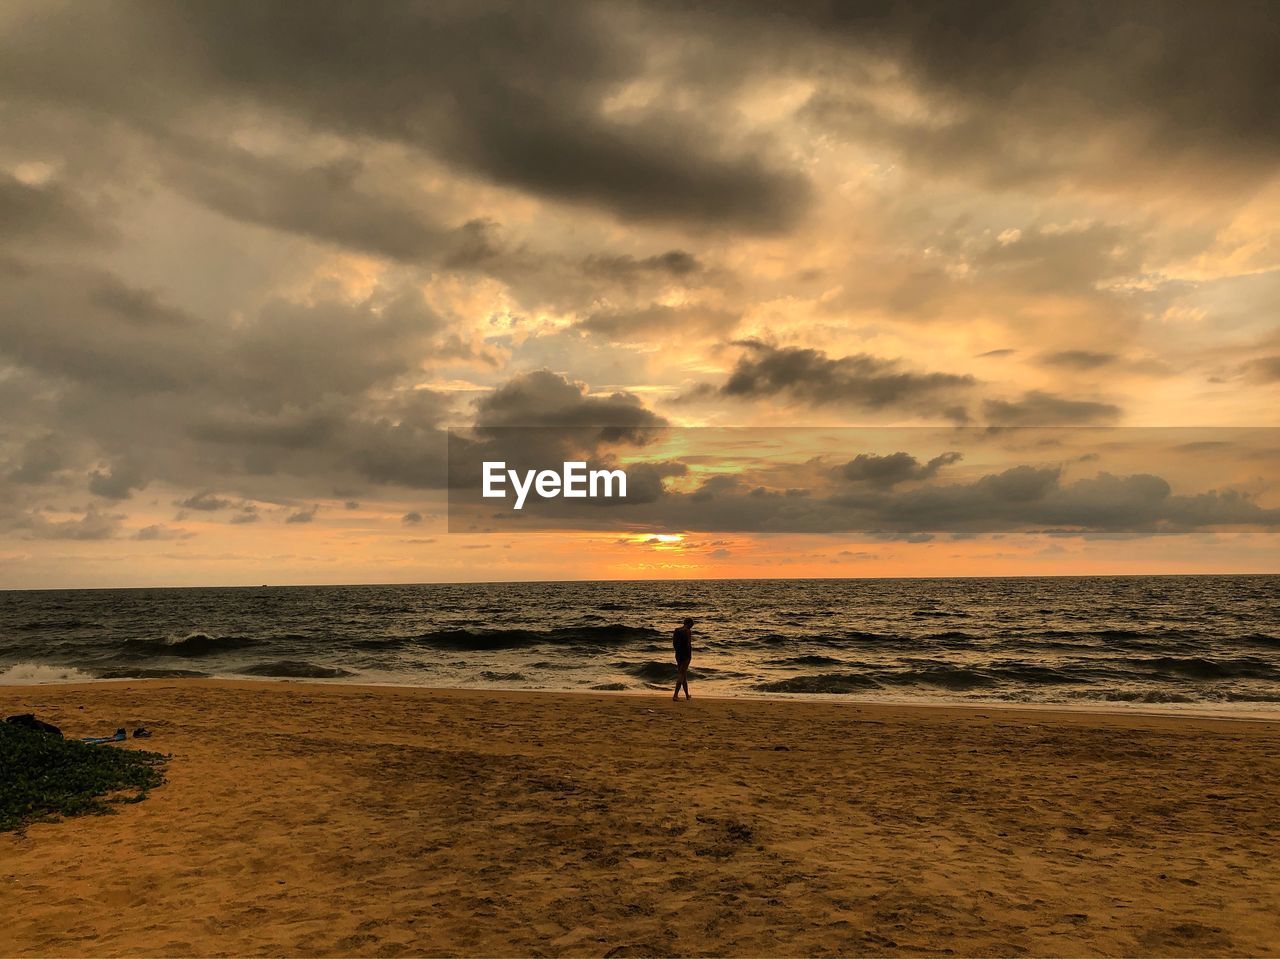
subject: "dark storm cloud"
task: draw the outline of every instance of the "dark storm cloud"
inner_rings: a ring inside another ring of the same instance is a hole
[[[429,338],[442,331],[444,325],[418,290],[408,289],[401,292],[375,295],[352,304],[338,299],[305,305],[281,299],[268,303],[251,322],[240,329],[231,350],[237,373],[252,380],[258,393],[275,395],[283,402],[302,402],[325,394],[354,395],[416,369]]]
[[[1007,0],[972,3],[925,2],[824,3],[815,1],[768,8],[769,22],[827,42],[873,51],[901,65],[907,77],[948,107],[949,120],[923,122],[885,114],[866,100],[836,90],[820,93],[810,108],[818,119],[897,146],[909,161],[941,171],[973,172],[1005,186],[1066,175],[1086,164],[1115,183],[1138,171],[1115,166],[1126,160],[1175,168],[1184,161],[1208,158],[1257,175],[1272,167],[1280,140],[1280,122],[1271,93],[1280,83],[1280,14],[1274,4],[1241,0],[1210,5],[1093,1],[1069,4],[1030,4]]]
[[[607,394],[590,394],[584,386],[549,370],[538,370],[513,377],[477,401],[474,428],[450,432],[448,452],[451,522],[456,504],[478,507],[481,518],[493,510],[492,502],[479,498],[484,462],[504,462],[507,470],[560,469],[563,462],[582,461],[591,469],[616,468],[619,450],[643,447],[662,435],[668,421],[648,409],[637,395],[620,391]],[[628,487],[627,503],[648,502],[661,496],[663,478],[684,473],[686,466],[676,463],[636,464],[634,484]],[[578,512],[571,504],[566,513]]]
[[[131,288],[101,272],[63,265],[27,267],[13,282],[0,285],[0,358],[42,376],[60,398],[54,412],[64,433],[99,446],[110,460],[129,463],[129,475],[102,474],[92,479],[94,493],[110,497],[155,478],[203,486],[202,473],[271,475],[286,469],[319,478],[344,469],[389,483],[423,477],[422,450],[435,441],[436,459],[443,451],[443,435],[435,427],[449,407],[438,395],[419,389],[397,400],[398,379],[416,372],[443,332],[443,324],[417,290],[377,290],[362,300],[316,299],[301,303],[274,298],[233,326],[214,323],[173,308],[148,291]],[[52,452],[28,458],[11,468],[17,481],[53,471]],[[57,469],[79,465],[62,450]]]
[[[333,407],[317,410],[285,409],[275,413],[258,411],[230,410],[211,412],[197,418],[186,427],[188,437],[202,442],[234,447],[269,448],[285,451],[317,448],[332,440],[344,423],[341,411]]]
[[[634,394],[619,391],[606,395],[589,395],[584,386],[548,370],[540,370],[516,376],[476,402],[476,425],[478,429],[524,427],[583,428],[594,431],[607,440],[617,440],[634,431],[664,426],[667,421],[645,407],[641,399]]]
[[[661,461],[657,462],[643,462],[628,466],[626,470],[628,481],[626,497],[615,500],[600,500],[598,504],[604,507],[622,504],[637,504],[656,503],[666,494],[665,481],[670,478],[687,476],[689,471],[687,465],[673,461]]]
[[[11,282],[0,285],[0,359],[11,372],[4,382],[20,385],[34,378],[25,396],[39,413],[20,417],[18,405],[6,403],[11,429],[0,437],[0,475],[15,496],[36,497],[39,484],[72,484],[107,499],[122,499],[153,481],[197,491],[212,486],[241,495],[324,496],[337,484],[377,483],[440,488],[444,483],[444,422],[453,402],[447,395],[417,387],[422,363],[440,344],[444,325],[415,288],[377,289],[362,300],[316,296],[300,301],[273,299],[230,324],[214,322],[176,309],[151,292],[125,285],[108,274],[68,264],[24,265]],[[201,494],[179,504],[186,509],[225,508],[232,501]]]
[[[122,516],[115,514],[107,514],[90,507],[79,519],[51,520],[41,512],[31,513],[16,523],[16,528],[28,538],[35,539],[70,540],[103,540],[113,538],[119,530]]]
[[[1280,355],[1259,358],[1249,362],[1247,368],[1252,377],[1262,382],[1280,382]]]
[[[95,470],[90,474],[88,488],[92,494],[115,500],[129,499],[134,490],[140,490],[148,484],[137,464],[127,461],[116,464],[108,471]]]
[[[853,532],[885,540],[923,542],[943,532],[968,537],[1017,531],[1058,536],[1144,536],[1177,534],[1217,527],[1280,528],[1280,509],[1262,507],[1247,494],[1229,489],[1177,495],[1165,478],[1150,474],[1117,475],[1107,472],[1067,482],[1061,467],[1021,465],[982,476],[970,482],[938,483],[935,475],[908,489],[894,489],[895,483],[861,483],[856,486],[766,487],[725,473],[707,478],[692,494],[660,486],[645,498],[606,510],[556,501],[549,509],[539,505],[526,515],[504,517],[515,528],[613,528],[687,531],[798,533]]]
[[[4,224],[0,236],[0,243],[20,241],[25,244],[42,240],[57,240],[76,244],[103,239],[111,233],[103,221],[69,190],[58,184],[31,185],[0,172],[0,224]]]
[[[1231,491],[1174,496],[1166,479],[1148,474],[1117,476],[1106,472],[1064,485],[1059,469],[1022,466],[987,476],[973,483],[918,488],[878,503],[865,504],[886,527],[899,531],[940,530],[983,532],[1040,526],[1060,527],[1073,532],[1182,532],[1213,525],[1280,525],[1280,510],[1264,509],[1243,494]]]
[[[363,418],[353,418],[337,447],[344,462],[356,470],[359,475],[375,482],[418,489],[443,488],[446,482],[447,434],[444,427],[452,408],[452,400],[447,394],[429,390],[415,389],[365,414]]]
[[[991,399],[984,402],[982,408],[985,419],[993,426],[1036,426],[1081,425],[1114,422],[1123,412],[1117,405],[1103,402],[1069,399],[1047,392],[1034,390],[1026,393],[1018,400]]]
[[[909,453],[899,451],[888,455],[860,454],[845,464],[839,472],[847,480],[882,488],[888,488],[906,481],[930,479],[944,466],[958,462],[963,458],[961,453],[952,451],[934,457],[923,464]]]
[[[170,143],[172,154],[162,173],[167,183],[181,193],[233,219],[254,223],[406,262],[439,262],[459,266],[476,264],[496,252],[487,246],[482,224],[464,224],[450,229],[426,213],[413,208],[413,195],[407,191],[387,196],[375,187],[361,188],[361,160],[351,158],[310,166],[299,166],[205,141],[182,140]]]
[[[1114,353],[1083,350],[1064,350],[1046,354],[1040,357],[1040,362],[1046,365],[1081,371],[1095,369],[1115,363],[1118,358]]]
[[[629,280],[638,274],[665,274],[674,278],[689,277],[703,270],[703,265],[696,256],[683,250],[676,249],[644,258],[638,258],[628,255],[592,255],[585,260],[583,265],[586,273],[601,275],[623,281]]]
[[[690,496],[694,502],[711,500],[719,494],[732,492],[741,488],[742,482],[739,477],[728,474],[717,474],[706,478]]]
[[[770,232],[785,228],[804,211],[810,192],[804,176],[769,163],[759,141],[750,148],[730,149],[710,118],[662,105],[626,119],[609,111],[607,100],[645,68],[648,52],[640,37],[618,26],[619,8],[561,3],[548,8],[520,4],[466,3],[376,5],[194,2],[177,7],[164,3],[139,2],[44,11],[6,49],[0,83],[27,96],[93,105],[143,127],[192,118],[193,111],[244,102],[347,137],[397,143],[431,154],[462,171],[547,197],[596,205],[637,220],[663,219]],[[212,183],[222,203],[244,204]]]
[[[131,539],[142,541],[180,540],[192,538],[195,534],[178,528],[173,528],[163,524],[151,524],[137,530]]]
[[[764,231],[784,229],[805,211],[810,189],[797,164],[783,163],[761,131],[737,140],[728,134],[725,92],[787,71],[813,76],[818,88],[808,111],[826,133],[840,127],[899,148],[911,161],[948,173],[980,166],[987,177],[1012,181],[1063,176],[1083,161],[1101,169],[1113,184],[1145,176],[1135,158],[1185,171],[1205,156],[1239,167],[1270,171],[1280,131],[1269,93],[1278,83],[1280,16],[1269,4],[1171,5],[1143,2],[1054,5],[895,2],[696,6],[686,4],[562,3],[546,7],[494,2],[355,6],[339,3],[137,3],[34,5],[15,15],[0,52],[0,90],[48,106],[109,114],[153,144],[160,176],[176,188],[225,214],[400,259],[475,260],[467,228],[440,224],[414,197],[408,176],[381,183],[356,160],[369,142],[405,145],[472,175],[541,196],[602,206],[632,221],[654,219]],[[228,118],[342,137],[338,159],[296,142],[289,157],[271,158],[216,142]],[[903,119],[857,93],[867,62],[886,60],[926,94],[928,108]],[[616,98],[648,82],[659,92],[620,108]]]
[[[724,338],[739,323],[740,315],[734,312],[693,305],[675,307],[658,304],[654,304],[642,309],[593,313],[575,324],[576,329],[602,336],[615,342],[641,341],[648,342],[668,336]]]
[[[725,397],[751,399],[781,396],[816,406],[837,405],[872,411],[888,409],[918,410],[963,420],[964,414],[956,399],[976,383],[973,376],[942,373],[921,373],[902,370],[899,361],[862,354],[832,358],[821,350],[791,347],[779,347],[757,341],[744,341],[746,351],[718,392]]]
[[[820,138],[842,129],[901,151],[910,166],[1023,187],[1099,169],[1110,186],[1148,178],[1157,165],[1195,177],[1196,190],[1244,184],[1276,154],[1274,8],[1123,5],[771,4],[764,24],[747,7],[605,4],[149,3],[31,3],[6,16],[0,42],[0,162],[23,179],[0,172],[0,488],[0,501],[29,536],[94,539],[118,534],[118,519],[105,513],[15,513],[39,504],[115,500],[168,483],[163,501],[214,488],[231,524],[258,519],[235,508],[246,498],[294,504],[357,496],[376,509],[382,485],[433,490],[445,486],[446,424],[469,421],[464,399],[478,395],[473,453],[503,428],[571,427],[573,440],[553,449],[602,461],[667,422],[626,389],[596,394],[575,382],[642,383],[632,353],[606,344],[731,337],[740,314],[772,322],[765,303],[843,280],[860,311],[965,317],[967,295],[1008,324],[962,349],[1012,342],[1063,375],[1106,365],[1074,323],[1072,310],[1120,333],[1096,344],[1120,357],[1138,354],[1115,315],[1158,311],[1158,296],[1130,292],[1165,255],[1142,247],[1155,227],[1130,209],[1121,226],[1050,226],[1092,219],[1068,184],[1024,219],[1026,194],[951,198],[922,215],[893,184],[857,227],[868,243],[933,248],[973,269],[953,274],[932,261],[871,284],[839,275],[840,248],[814,219],[818,265],[805,274],[779,242],[738,249],[741,233],[776,233],[798,225],[831,164],[794,123],[792,89],[818,89],[804,117],[821,123]],[[1012,386],[982,407],[974,377],[914,369],[917,362],[751,343],[723,385],[703,385],[702,397],[951,418],[979,408],[992,425],[1112,422],[1119,406]],[[689,521],[817,531],[847,525],[920,536],[911,519],[899,485],[951,477],[905,453],[856,468],[860,507],[787,492],[792,483],[700,486],[708,516],[663,493],[666,466],[639,467],[637,495]],[[1236,493],[1181,500],[1142,483],[1078,490],[1060,478],[1023,502],[1041,503],[1036,522],[1066,525],[1085,500],[1158,505],[1156,524],[1250,514]],[[1222,358],[1222,376],[1276,382],[1275,342]],[[868,61],[911,90],[906,115],[860,99]],[[1043,474],[1020,474],[953,497],[981,512],[996,490],[1006,497]],[[677,360],[667,386],[708,362],[698,348]],[[543,304],[560,336],[536,353]],[[512,324],[509,342],[475,332],[485,321]],[[952,216],[956,227],[923,237],[921,221]],[[778,336],[792,344],[804,320],[786,318]],[[473,377],[466,393],[421,387]],[[1024,227],[997,234],[984,211]],[[610,211],[622,224],[602,223],[580,207]],[[336,258],[315,243],[368,255]],[[910,194],[929,178],[907,175]]]
[[[49,481],[62,471],[74,464],[65,440],[51,433],[44,433],[26,439],[5,477],[9,482],[23,484],[41,484]]]
[[[214,372],[208,367],[209,351],[201,341],[198,321],[162,305],[144,291],[130,291],[108,274],[72,266],[52,267],[28,266],[0,286],[0,352],[13,362],[52,377],[93,385],[97,389],[138,394],[180,390],[209,380]]]
[[[231,500],[219,497],[210,491],[204,491],[174,503],[181,508],[200,511],[217,511],[225,509],[233,505]]]
[[[193,319],[182,311],[165,303],[154,291],[135,288],[126,285],[113,276],[103,274],[88,293],[90,305],[118,318],[140,326],[158,326],[191,327]]]

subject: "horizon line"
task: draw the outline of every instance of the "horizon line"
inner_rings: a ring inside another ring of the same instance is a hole
[[[0,587],[0,593],[33,592],[174,589],[260,589],[446,586],[550,585],[593,583],[625,583],[629,584],[660,583],[747,582],[840,582],[863,581],[973,580],[1201,578],[1208,577],[1265,577],[1280,576],[1280,571],[1226,572],[1208,572],[1187,573],[1115,573],[1045,574],[877,576],[811,576],[639,578],[470,580],[322,583],[311,582],[184,585],[98,586]]]

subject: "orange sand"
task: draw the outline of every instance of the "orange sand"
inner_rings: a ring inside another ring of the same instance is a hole
[[[95,685],[0,688],[2,712],[33,711],[77,736],[145,723],[157,733],[145,747],[172,753],[167,784],[115,816],[43,823],[0,836],[0,955],[706,955],[710,954],[1121,955],[1280,954],[1280,723],[1094,714],[697,699],[688,704],[648,697],[418,690],[287,683],[153,681]]]

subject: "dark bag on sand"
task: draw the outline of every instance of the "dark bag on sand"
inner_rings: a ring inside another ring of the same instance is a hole
[[[42,732],[62,737],[62,733],[59,728],[51,724],[38,720],[34,714],[22,714],[8,717],[3,721],[9,724],[30,730]]]

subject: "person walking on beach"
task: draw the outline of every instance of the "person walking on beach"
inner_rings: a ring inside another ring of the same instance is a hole
[[[692,629],[694,622],[693,618],[686,618],[681,626],[674,631],[673,642],[677,667],[677,680],[673,697],[673,701],[678,700],[679,692],[683,685],[686,700],[690,699],[687,677],[687,671],[692,657]]]

